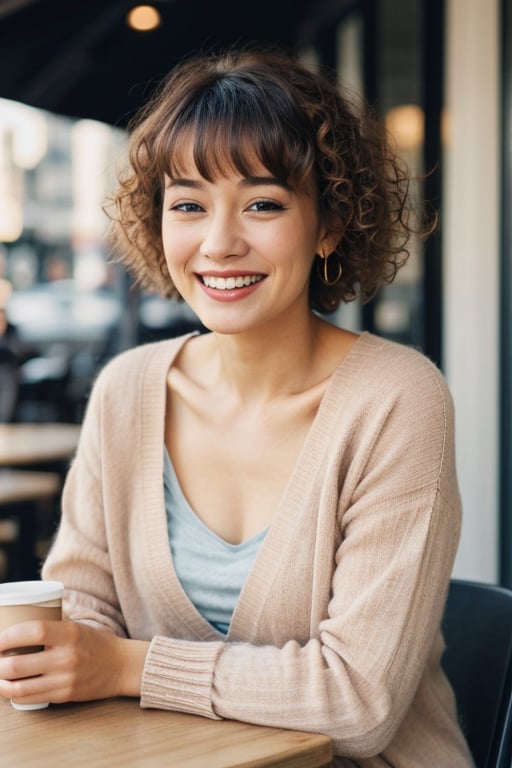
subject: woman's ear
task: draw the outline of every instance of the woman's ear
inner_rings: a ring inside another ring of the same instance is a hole
[[[328,256],[336,250],[342,238],[342,233],[340,232],[326,231],[324,230],[318,242],[316,252],[322,259],[328,258]]]

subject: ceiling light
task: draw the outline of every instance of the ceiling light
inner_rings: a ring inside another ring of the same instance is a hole
[[[127,23],[133,30],[144,32],[156,29],[161,23],[161,17],[159,12],[154,6],[148,5],[138,5],[131,9],[127,16]]]

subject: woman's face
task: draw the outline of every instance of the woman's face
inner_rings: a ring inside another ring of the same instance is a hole
[[[190,161],[180,164],[187,170],[175,178],[166,177],[162,221],[163,246],[169,272],[178,291],[208,329],[221,333],[240,333],[269,326],[275,328],[276,322],[295,322],[302,313],[309,313],[308,298],[309,276],[315,253],[329,252],[322,242],[324,233],[319,220],[316,198],[312,193],[302,192],[296,193],[273,177],[260,163],[255,162],[251,177],[244,177],[232,169],[210,182],[200,176],[193,162],[190,148]]]

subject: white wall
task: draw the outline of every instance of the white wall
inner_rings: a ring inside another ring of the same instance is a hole
[[[448,132],[445,160],[445,183],[443,217],[444,279],[444,367],[455,402],[457,424],[456,429],[457,463],[464,510],[462,538],[454,572],[455,576],[493,582],[497,580],[498,490],[498,346],[499,184],[499,137],[498,128],[499,98],[498,68],[499,46],[498,0],[447,0],[446,72]]]

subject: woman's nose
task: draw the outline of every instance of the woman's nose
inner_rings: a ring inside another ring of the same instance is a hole
[[[208,223],[201,246],[201,254],[211,259],[216,261],[225,259],[231,257],[243,256],[247,251],[247,244],[243,235],[241,226],[236,217],[226,213],[213,216]]]

